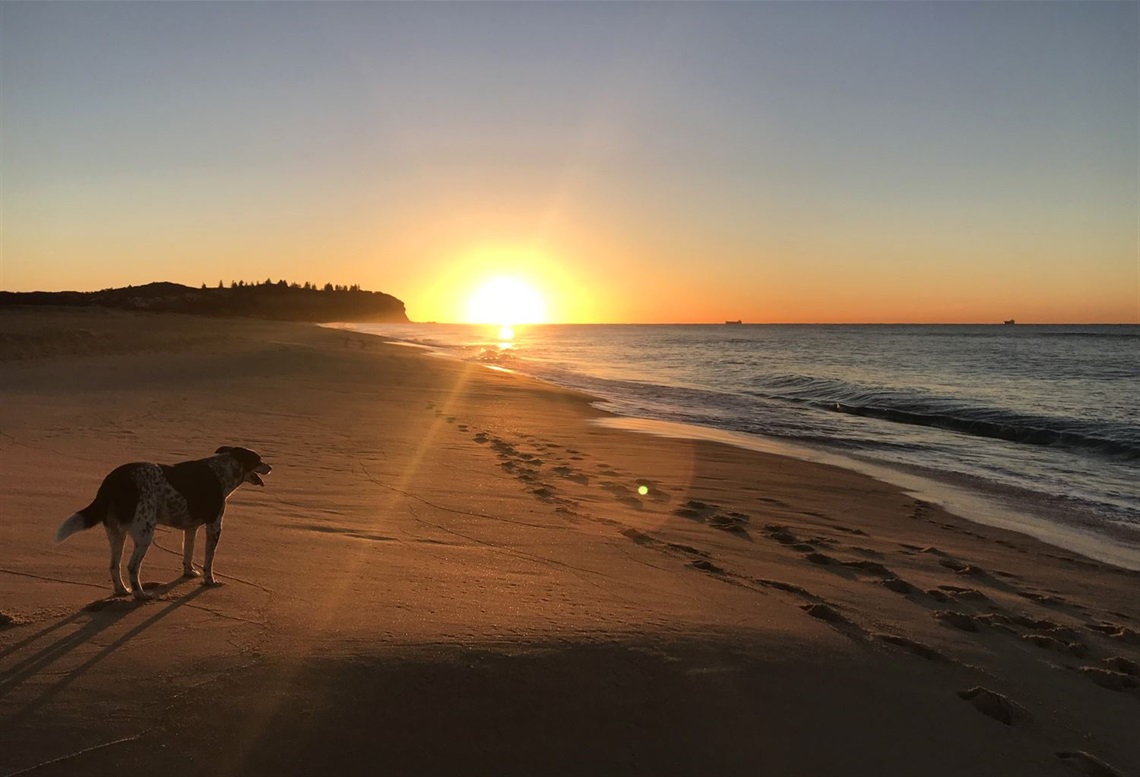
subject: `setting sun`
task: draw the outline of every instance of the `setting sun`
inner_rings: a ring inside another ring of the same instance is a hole
[[[506,329],[511,325],[531,323],[545,323],[547,319],[546,303],[542,295],[529,283],[514,277],[496,277],[486,282],[476,290],[469,300],[467,308],[467,319],[469,323],[497,324]]]

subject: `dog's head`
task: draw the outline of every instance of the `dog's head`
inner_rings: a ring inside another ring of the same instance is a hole
[[[216,450],[216,454],[226,454],[233,458],[241,465],[244,475],[243,481],[257,486],[265,486],[260,476],[272,472],[272,467],[263,461],[260,455],[254,451],[243,447],[222,446]]]

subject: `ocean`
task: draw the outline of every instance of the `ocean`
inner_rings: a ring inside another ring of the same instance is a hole
[[[498,326],[413,324],[345,326],[456,358],[510,370],[597,396],[597,406],[617,415],[614,425],[671,435],[710,436],[733,443],[854,467],[907,487],[970,518],[1014,528],[1107,561],[1140,569],[1140,326],[949,325],[540,325],[515,327],[511,340],[500,340]]]

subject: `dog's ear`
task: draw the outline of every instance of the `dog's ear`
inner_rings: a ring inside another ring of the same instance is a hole
[[[233,450],[233,448],[229,446],[220,446],[215,452],[215,454],[221,454],[229,452]]]

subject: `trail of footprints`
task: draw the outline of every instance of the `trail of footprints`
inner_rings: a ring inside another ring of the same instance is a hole
[[[935,548],[899,543],[906,555],[930,557],[932,563],[963,582],[921,590],[875,559],[882,556],[877,550],[846,544],[818,533],[800,537],[789,526],[770,522],[759,528],[753,526],[749,515],[691,498],[673,509],[671,514],[753,542],[757,537],[780,544],[809,563],[836,574],[884,588],[930,610],[931,617],[944,626],[982,637],[988,634],[1003,635],[1047,651],[1054,661],[1076,660],[1079,664],[1061,664],[1109,690],[1140,696],[1140,668],[1136,659],[1116,654],[1140,643],[1140,633],[1129,626],[1112,621],[1087,619],[1079,626],[1007,611],[979,587],[1011,593],[1044,608],[1084,612],[1054,594],[1018,589],[1011,574],[989,572]],[[537,500],[556,505],[555,512],[575,520],[590,520],[610,525],[634,543],[680,559],[690,567],[730,584],[757,590],[775,590],[792,596],[807,615],[822,621],[854,639],[876,641],[930,661],[953,663],[953,659],[920,642],[901,635],[868,631],[833,605],[799,585],[739,573],[719,565],[710,553],[688,545],[664,541],[612,519],[583,512],[579,501],[565,494],[561,481],[581,487],[596,487],[620,503],[638,510],[648,502],[668,506],[674,496],[659,482],[633,476],[603,462],[589,464],[582,452],[524,434],[514,443],[463,423],[455,428],[494,451],[503,470],[517,479]],[[1022,714],[1016,704],[986,688],[962,690],[961,697],[1000,722],[1013,725]],[[821,513],[804,514],[828,522],[828,528],[852,538],[868,536],[863,530],[846,526]],[[930,520],[931,504],[916,499],[910,517],[915,520]],[[790,505],[774,498],[759,498],[760,507],[791,509]],[[954,525],[934,523],[945,530],[982,537]],[[428,408],[451,424],[458,420],[429,404]],[[1057,756],[1077,758],[1088,754],[1069,753]],[[1131,620],[1120,612],[1112,614],[1123,620]],[[842,558],[840,552],[859,558]]]

